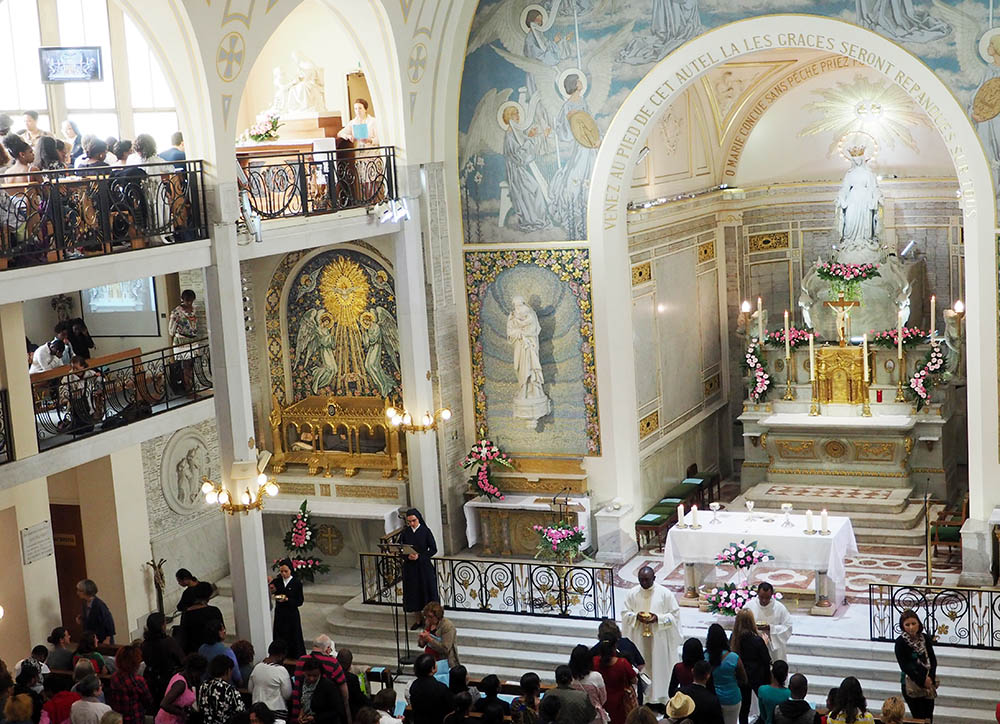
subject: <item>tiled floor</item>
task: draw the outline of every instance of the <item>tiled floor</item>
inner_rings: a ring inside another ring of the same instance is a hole
[[[894,489],[876,488],[832,487],[821,486],[785,485],[772,485],[767,491],[768,495],[809,497],[814,498],[840,498],[878,500],[888,500]]]

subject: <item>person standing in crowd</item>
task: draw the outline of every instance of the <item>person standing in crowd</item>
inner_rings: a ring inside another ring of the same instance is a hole
[[[880,720],[881,724],[901,724],[905,715],[905,709],[903,701],[900,697],[892,696],[886,699],[883,703],[880,714]]]
[[[788,663],[782,660],[774,661],[771,667],[771,682],[758,688],[757,693],[761,717],[759,721],[763,724],[773,724],[773,712],[777,706],[790,698],[790,691],[785,685],[788,674]]]
[[[99,724],[102,716],[112,710],[110,706],[100,700],[103,691],[100,679],[96,675],[92,674],[87,676],[77,684],[76,691],[82,698],[71,705],[70,719],[72,724]]]
[[[860,683],[856,677],[846,677],[839,686],[836,700],[827,718],[827,724],[874,724],[874,718],[871,712],[867,710],[867,702]]]
[[[54,340],[62,341],[64,345],[64,351],[62,357],[63,364],[69,364],[71,359],[76,353],[71,343],[70,335],[71,329],[71,324],[67,321],[59,321],[54,328]]]
[[[25,126],[25,130],[21,132],[20,136],[29,145],[34,146],[41,137],[46,136],[52,136],[50,132],[40,128],[38,124],[39,113],[34,110],[26,110],[23,115],[22,120]]]
[[[631,589],[625,597],[625,609],[622,615],[623,634],[636,642],[647,665],[646,673],[652,682],[644,693],[644,702],[663,703],[669,698],[668,690],[670,677],[681,643],[680,620],[680,608],[673,593],[664,587],[655,585],[655,573],[650,566],[642,566],[637,573],[639,587]]]
[[[253,703],[264,703],[274,712],[278,720],[284,722],[288,717],[288,702],[292,695],[292,681],[284,662],[287,656],[287,646],[283,640],[276,639],[269,645],[268,656],[253,668],[247,686]]]
[[[165,694],[155,717],[155,724],[186,724],[193,705],[196,699],[196,689],[200,685],[209,664],[202,655],[196,654],[190,654],[184,659],[183,671],[176,673],[170,680]]]
[[[417,620],[410,626],[411,630],[419,630],[422,625],[421,614],[425,606],[431,602],[440,602],[436,575],[432,558],[438,552],[433,534],[425,524],[419,511],[413,507],[405,512],[405,525],[400,536],[400,543],[410,546],[415,550],[404,558],[402,570],[403,604],[404,611]]]
[[[111,613],[106,604],[97,596],[98,590],[97,585],[90,579],[83,579],[77,584],[76,589],[77,596],[82,600],[82,612],[77,618],[77,622],[81,624],[85,630],[94,632],[97,638],[97,644],[114,644],[115,626]]]
[[[721,625],[714,623],[708,628],[705,657],[712,668],[712,681],[722,709],[725,724],[738,724],[742,700],[740,688],[748,684],[747,673],[739,656],[730,650],[728,637]],[[697,712],[698,699],[695,699]],[[691,693],[682,689],[686,693]]]
[[[598,716],[598,712],[592,704],[587,694],[583,691],[573,687],[573,672],[569,665],[560,665],[555,669],[554,676],[557,688],[548,690],[544,696],[540,710],[540,719],[545,719],[546,702],[553,700],[559,700],[558,714],[555,720],[558,724],[582,724],[595,721]]]
[[[695,703],[691,697],[678,691],[668,701],[666,705],[666,720],[667,724],[693,724],[691,717],[695,710]],[[655,714],[652,722],[656,722]]]
[[[705,659],[695,664],[692,671],[693,677],[693,683],[680,687],[680,692],[690,697],[695,702],[695,710],[691,718],[693,724],[719,724],[723,722],[730,724],[738,719],[738,708],[730,708],[731,719],[727,721],[725,712],[717,694],[708,689],[709,680],[713,672],[712,664]],[[722,641],[724,641],[724,630]]]
[[[12,130],[13,120],[9,114],[4,113],[0,113],[0,137],[6,136]]]
[[[513,724],[535,724],[537,720],[540,688],[540,678],[535,672],[527,672],[521,676],[519,683],[520,694],[510,703],[510,712]]]
[[[73,653],[69,648],[71,641],[70,631],[64,627],[60,626],[53,629],[47,640],[52,647],[46,661],[51,669],[62,671],[66,671],[71,669],[73,664]]]
[[[933,639],[924,631],[923,624],[913,609],[906,609],[900,616],[899,626],[902,632],[895,642],[895,656],[900,669],[901,692],[913,718],[932,721],[937,690],[937,661],[933,646]]]
[[[172,346],[190,349],[190,345],[199,338],[197,316],[194,306],[196,295],[192,289],[185,289],[181,294],[181,303],[171,311],[168,326],[168,332],[172,339]]]
[[[789,699],[777,705],[774,711],[774,724],[821,724],[822,718],[811,706],[806,699],[808,692],[808,680],[804,675],[797,673],[791,676],[789,683]]]
[[[682,687],[693,683],[693,668],[697,662],[705,660],[704,649],[700,640],[696,638],[688,638],[684,643],[682,648],[681,661],[674,665],[668,687],[668,694],[671,698]]]
[[[178,170],[184,170],[184,163],[186,156],[184,145],[183,132],[177,131],[171,135],[171,148],[169,148],[159,154],[163,160],[174,163],[174,167]]]
[[[133,644],[119,648],[115,658],[117,669],[110,679],[107,694],[107,703],[122,716],[122,724],[144,724],[145,713],[152,708],[153,698],[145,679],[137,674],[142,660],[141,649]]]
[[[203,724],[228,724],[232,716],[245,710],[245,705],[237,689],[230,683],[234,675],[234,660],[225,655],[217,655],[210,662],[208,668],[208,680],[197,688],[196,698],[198,711],[201,713]]]
[[[32,356],[32,360],[29,370],[29,374],[43,372],[63,366],[62,358],[65,348],[64,342],[58,340],[53,340],[36,348]]]
[[[175,576],[178,585],[182,587],[182,594],[176,606],[177,611],[184,612],[195,603],[195,588],[200,582],[187,568],[181,568],[176,571]]]
[[[323,675],[323,665],[317,660],[308,658],[303,662],[302,679],[300,687],[300,705],[297,718],[299,724],[350,724],[351,720],[347,706],[346,698],[337,688],[332,680]]]
[[[333,642],[327,635],[320,635],[314,640],[312,651],[299,659],[294,673],[291,703],[290,716],[293,721],[298,720],[302,702],[302,686],[304,679],[304,667],[308,661],[317,661],[322,667],[324,677],[330,679],[339,689],[343,705],[343,718],[345,722],[350,722],[349,701],[349,694],[344,673],[334,654]]]
[[[129,157],[127,165],[144,165],[147,175],[154,175],[170,173],[174,172],[174,167],[157,154],[156,141],[148,134],[139,134],[132,143],[133,154]]]
[[[475,701],[473,707],[473,711],[481,713],[485,713],[492,707],[499,707],[502,711],[504,717],[510,714],[510,706],[506,701],[499,699],[501,683],[498,677],[494,674],[490,674],[483,678],[480,683],[480,689],[483,696]]]
[[[356,718],[359,710],[364,707],[371,707],[371,701],[362,689],[360,679],[357,674],[352,672],[353,654],[349,648],[341,647],[337,652],[336,658],[341,667],[345,677],[349,698],[349,707],[352,719]]]
[[[70,720],[72,704],[82,698],[78,693],[69,691],[70,682],[65,676],[48,677],[44,683],[47,700],[43,706],[43,719],[47,719],[48,724],[67,724]]]
[[[20,660],[15,664],[13,672],[15,677],[17,676],[25,665],[34,667],[38,670],[40,677],[44,679],[52,671],[47,664],[49,649],[43,645],[38,645],[33,647],[29,656]],[[36,690],[40,693],[42,689],[40,683]]]
[[[403,724],[402,720],[395,716],[396,694],[395,690],[388,688],[383,688],[373,697],[373,706],[380,714],[379,724]]]
[[[68,340],[74,353],[84,359],[89,360],[92,356],[91,350],[95,349],[95,344],[83,319],[81,318],[76,318],[69,321]]]
[[[90,663],[95,674],[99,675],[107,672],[108,667],[106,661],[101,653],[97,649],[98,644],[97,635],[91,631],[84,631],[81,636],[76,649],[73,655],[73,665],[75,669],[80,661],[86,661]]]
[[[97,138],[89,140],[85,145],[83,156],[79,157],[75,163],[75,169],[80,170],[109,167],[107,160],[108,150],[106,142]]]
[[[594,658],[594,668],[603,677],[607,693],[605,708],[611,724],[624,724],[628,714],[638,706],[635,688],[637,678],[636,673],[631,664],[617,652],[614,641],[603,641],[600,655]]]
[[[59,152],[57,139],[50,136],[44,136],[38,140],[34,149],[35,157],[34,170],[43,171],[62,170],[66,167]]]
[[[453,695],[457,695],[464,692],[469,694],[474,700],[479,698],[480,694],[477,688],[469,685],[468,680],[468,672],[466,667],[462,665],[458,665],[449,669],[448,676],[448,686]]]
[[[603,676],[593,669],[594,665],[594,659],[586,645],[580,644],[573,648],[570,656],[569,663],[573,678],[572,687],[585,693],[596,712],[592,724],[604,724],[610,720],[604,707],[607,700],[607,692]]]
[[[255,651],[253,645],[247,640],[241,639],[232,643],[231,648],[236,660],[241,682],[245,685],[248,681],[253,668],[253,662],[255,655]]]
[[[589,650],[592,657],[600,655],[602,641],[609,640],[614,642],[616,650],[638,671],[643,671],[646,662],[639,649],[630,639],[623,637],[620,629],[615,621],[606,619],[600,623],[598,630],[598,642]]]
[[[302,584],[298,577],[294,575],[292,561],[286,558],[279,564],[278,573],[269,583],[269,590],[274,599],[273,638],[284,640],[288,648],[288,653],[291,658],[298,658],[305,654],[305,646],[302,632],[299,608],[304,603],[304,597]]]
[[[744,608],[752,612],[756,622],[758,632],[763,638],[768,647],[772,661],[783,660],[787,661],[787,651],[788,641],[792,633],[792,619],[786,607],[776,598],[773,585],[765,581],[758,585],[757,596],[749,600]]]
[[[169,682],[174,673],[181,668],[184,656],[183,650],[177,640],[166,633],[166,618],[162,613],[154,612],[147,617],[141,648],[142,659],[145,664],[143,675],[150,690],[154,702],[159,703],[164,697]]]
[[[183,613],[179,623],[182,639],[182,646],[185,653],[195,653],[201,645],[207,643],[214,643],[213,639],[207,635],[207,624],[213,620],[224,621],[221,610],[207,603],[213,595],[213,586],[207,582],[199,582],[194,586],[192,596],[193,602]]]
[[[210,640],[199,647],[198,653],[205,657],[211,667],[216,658],[223,656],[229,659],[231,663],[232,683],[238,687],[242,683],[241,674],[237,659],[231,648],[225,644],[226,630],[225,623],[221,619],[210,621],[206,626],[206,639]]]
[[[41,694],[42,689],[40,668],[33,663],[22,666],[21,670],[15,675],[13,692],[13,696],[22,695],[28,696],[32,703],[32,712],[30,717],[33,724],[39,724],[42,712],[43,702]]]
[[[72,162],[83,153],[82,140],[77,124],[73,121],[66,119],[63,123],[61,127],[63,137],[70,145],[70,150],[69,154]]]
[[[123,139],[118,141],[112,149],[118,161],[114,165],[118,167],[123,167],[128,165],[128,158],[133,154],[133,145],[131,140]]]
[[[414,664],[414,674],[416,678],[411,684],[408,691],[409,702],[413,713],[413,724],[442,724],[444,719],[454,708],[454,698],[448,687],[434,678],[436,663],[434,657],[428,654],[420,654]]]
[[[31,180],[29,174],[35,159],[33,146],[17,135],[10,133],[3,137],[3,144],[10,156],[11,162],[4,172],[4,185],[28,184]]]
[[[747,681],[740,685],[741,699],[740,724],[748,724],[752,698],[760,687],[770,682],[770,655],[766,644],[757,631],[753,615],[747,608],[743,608],[736,615],[732,634],[730,638],[730,650],[738,655],[747,676]]]
[[[418,645],[425,647],[425,652],[434,656],[436,660],[446,660],[450,668],[460,664],[456,641],[456,627],[451,621],[445,618],[442,606],[436,602],[431,602],[423,607],[424,630],[418,637]]]

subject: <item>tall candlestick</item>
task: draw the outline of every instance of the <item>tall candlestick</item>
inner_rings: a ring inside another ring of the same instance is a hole
[[[685,509],[683,504],[678,504],[677,509],[677,520],[679,524],[684,525]]]
[[[809,338],[810,372],[810,382],[815,382],[815,358],[814,339],[811,333]]]
[[[789,311],[786,309],[784,313],[784,324],[785,346],[785,357],[790,359],[790,350],[789,327]]]
[[[806,512],[806,530],[810,531],[814,530],[813,522],[813,514],[810,508]]]
[[[697,505],[693,505],[691,509],[691,526],[694,528],[700,527],[698,525],[698,509]]]
[[[762,304],[762,300],[760,296],[757,299],[758,333],[758,340],[763,344],[763,325]]]
[[[903,326],[903,315],[901,310],[897,317],[897,346],[898,358],[901,359],[903,354],[903,336],[902,332]]]
[[[863,336],[863,381],[867,383],[869,380],[869,371],[868,348],[867,332]]]
[[[821,510],[821,526],[820,531],[825,532],[829,530],[828,521],[828,513],[826,509]]]
[[[930,302],[930,335],[933,340],[936,329],[936,296],[932,294]]]

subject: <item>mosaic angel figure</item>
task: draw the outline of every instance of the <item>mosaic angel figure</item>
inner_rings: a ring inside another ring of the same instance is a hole
[[[306,313],[301,319],[295,343],[295,366],[316,359],[316,366],[312,369],[311,393],[316,394],[333,383],[338,373],[338,367],[335,354],[335,345],[332,322],[327,311],[319,309],[313,309]]]
[[[370,382],[375,386],[382,397],[388,397],[397,386],[396,375],[399,371],[398,360],[399,346],[398,329],[395,319],[384,307],[376,306],[374,313],[367,311],[360,316],[362,332],[362,342],[364,346],[364,367]],[[386,369],[383,363],[384,358],[388,358],[390,369]]]

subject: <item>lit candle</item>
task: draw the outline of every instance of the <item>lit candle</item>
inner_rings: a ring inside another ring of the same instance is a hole
[[[809,340],[810,370],[810,382],[815,381],[815,359],[814,338],[810,333]]]
[[[825,532],[829,530],[828,521],[828,513],[826,509],[821,510],[821,530]]]
[[[763,343],[763,324],[762,305],[762,301],[761,297],[758,297],[757,302],[758,330],[758,340]]]
[[[903,326],[903,313],[900,311],[897,318],[897,338],[898,358],[902,360],[903,354],[903,336],[902,332]]]
[[[806,530],[814,530],[813,523],[813,515],[811,509],[806,511]]]
[[[784,323],[785,345],[785,357],[790,359],[790,349],[789,326],[789,311],[786,309],[784,313]]]
[[[403,468],[402,456],[401,452],[396,452],[396,466],[398,471],[402,472]]]
[[[936,329],[936,296],[932,294],[930,302],[930,335],[933,340]]]
[[[869,382],[869,369],[868,346],[867,332],[863,336],[863,373],[865,382]]]
[[[693,505],[691,509],[691,519],[692,517],[691,523],[692,527],[698,527],[698,509],[697,505]]]
[[[677,508],[677,520],[680,524],[684,525],[685,509],[683,504],[679,504]]]

